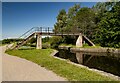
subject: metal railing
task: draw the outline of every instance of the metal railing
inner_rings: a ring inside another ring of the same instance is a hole
[[[32,28],[20,36],[19,38],[24,39],[26,38],[35,31],[35,27]]]
[[[32,28],[20,36],[19,38],[24,39],[25,39],[31,34],[37,32],[44,33],[48,33],[48,34],[53,32],[54,31],[50,28],[52,27],[34,27]]]
[[[52,27],[36,27],[35,32],[39,32],[43,33],[41,32],[48,33],[52,33],[53,31],[54,30],[50,28]]]
[[[20,36],[19,38],[24,39],[25,39],[33,33],[37,32],[36,33],[38,32],[39,33],[43,34],[41,33],[45,33],[48,34],[48,35],[52,33],[57,35],[62,34],[60,35],[64,34],[68,35],[66,34],[70,35],[68,34],[74,34],[72,35],[77,34],[81,34],[79,33],[86,35],[88,35],[82,32],[84,30],[81,29],[77,30],[77,32],[72,31],[68,32],[63,32],[65,31],[59,32],[55,32],[54,30],[54,33],[52,27],[34,27],[32,28]],[[92,30],[88,30],[91,32],[92,32]]]

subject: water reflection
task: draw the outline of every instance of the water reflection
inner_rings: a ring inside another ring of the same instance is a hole
[[[83,58],[84,60],[83,56],[83,53],[76,53],[76,58],[78,62],[78,63],[83,64]]]
[[[59,50],[59,52],[56,56],[60,57],[61,58],[67,59],[73,62],[77,63],[82,64],[91,68],[93,68],[105,71],[116,75],[120,76],[120,55],[118,54],[104,53],[95,53],[81,52],[71,52],[67,50]]]

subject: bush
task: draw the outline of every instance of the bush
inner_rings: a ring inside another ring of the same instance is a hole
[[[50,44],[46,42],[47,43],[43,43],[42,46],[43,49],[50,48]]]
[[[82,47],[86,47],[90,46],[86,43],[82,45],[84,46]]]
[[[51,46],[51,48],[57,48],[62,42],[62,37],[60,36],[53,36],[55,37],[51,37],[49,41]]]

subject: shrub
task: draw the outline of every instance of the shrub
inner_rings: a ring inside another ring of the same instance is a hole
[[[53,36],[55,37],[51,37],[49,41],[51,46],[51,48],[57,48],[59,44],[60,45],[62,42],[62,37],[60,36]]]

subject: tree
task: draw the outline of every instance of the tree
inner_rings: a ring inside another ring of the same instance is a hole
[[[57,17],[57,21],[55,25],[54,26],[54,32],[58,33],[63,31],[64,28],[66,28],[67,22],[67,15],[65,10],[63,8],[59,13]]]
[[[55,25],[54,26],[54,32],[58,33],[61,32],[59,33],[64,32],[62,33],[66,32],[64,33],[68,32],[66,33],[78,31],[76,29],[76,19],[75,18],[76,14],[80,8],[80,5],[75,4],[75,5],[68,10],[68,13],[66,13],[66,11],[64,9],[60,10],[60,11],[57,17],[57,21]],[[72,40],[74,37],[68,36],[64,36],[62,41],[65,43],[69,43],[71,39]]]
[[[62,37],[58,36],[54,36],[52,37],[51,37],[49,41],[51,46],[51,48],[57,48],[59,44],[60,45],[62,42]]]
[[[76,24],[78,27],[77,26],[78,30],[79,31],[85,35],[86,35],[90,38],[92,38],[92,36],[94,32],[96,26],[95,23],[95,14],[93,10],[89,8],[85,7],[82,8],[77,12],[76,17],[77,24]],[[89,35],[88,36],[88,34],[89,34]]]
[[[79,4],[75,4],[73,7],[69,8],[67,16],[67,24],[65,29],[64,27],[64,32],[71,33],[71,32],[74,33],[78,32],[77,27],[77,23],[76,18],[75,18],[77,13],[80,9],[80,5]],[[77,39],[76,36],[64,36],[63,38],[63,42],[69,44],[74,43],[75,45],[75,40]]]
[[[67,32],[77,32],[77,23],[76,18],[75,18],[77,13],[80,9],[80,5],[79,4],[75,4],[73,7],[69,8],[67,16],[68,17],[67,20],[67,26],[65,30]]]
[[[99,41],[100,42],[102,46],[113,47],[119,48],[120,46],[120,2],[114,2],[114,6],[111,6],[111,10],[110,10],[105,13],[104,12],[104,17],[102,17],[100,22],[98,23],[99,31],[99,35],[97,36]]]
[[[70,9],[69,7],[68,13],[68,15],[64,9],[60,10],[60,11],[57,17],[57,21],[55,25],[54,26],[54,32],[69,32],[73,31],[71,32],[76,31],[76,26],[77,28],[76,24],[77,24],[75,17],[80,8],[80,5],[76,4],[72,7]]]
[[[120,47],[120,15],[120,1],[118,2],[104,2],[98,3],[94,6],[92,8],[88,8],[86,7],[80,8],[80,5],[75,5],[69,9],[67,14],[66,11],[64,9],[60,11],[57,17],[57,21],[54,28],[54,31],[59,32],[71,32],[73,33],[80,32],[87,36],[89,38],[96,43],[102,45],[102,46],[115,47],[117,48]],[[63,41],[61,42],[68,43],[71,39],[75,40],[77,39],[76,37],[66,36],[67,37],[63,37]]]

